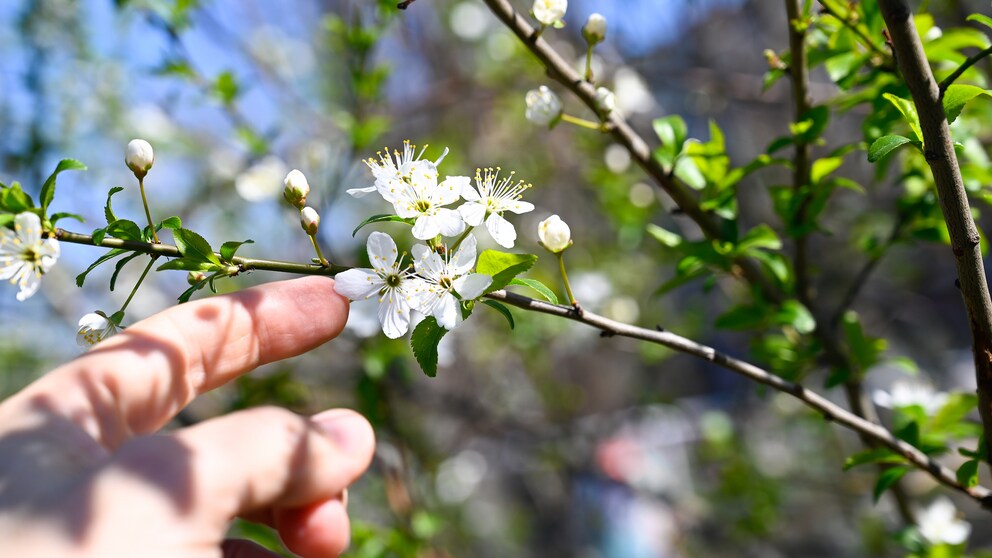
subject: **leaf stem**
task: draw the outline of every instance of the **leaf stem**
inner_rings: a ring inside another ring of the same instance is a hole
[[[315,251],[320,262],[323,267],[328,267],[332,264],[325,258],[322,252],[318,242],[316,238],[316,233],[308,235],[315,250]]]
[[[589,44],[587,49],[585,65],[585,81],[592,83],[593,79],[592,61],[593,51],[594,48],[592,44]]]
[[[603,124],[595,122],[563,113],[561,116],[561,120],[581,127],[599,131],[603,131]]]
[[[155,225],[150,213],[149,204],[148,204],[143,182],[144,177],[138,177],[139,187],[145,212],[149,225],[154,243],[160,243],[155,227]]]
[[[558,260],[560,272],[562,276],[567,296],[570,302],[573,306],[577,304],[577,302],[572,292],[563,259],[563,251],[556,253],[556,255]]]
[[[133,287],[131,292],[123,304],[117,312],[124,312],[132,300],[144,280],[149,272],[152,266],[159,256],[157,255],[152,255],[144,270]]]
[[[464,232],[448,250],[449,254],[455,252],[460,245],[471,233],[474,227],[468,227]]]

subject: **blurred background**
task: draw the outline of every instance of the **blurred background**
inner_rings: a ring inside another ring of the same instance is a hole
[[[309,178],[326,254],[344,265],[361,263],[368,229],[351,234],[363,217],[387,209],[379,198],[353,199],[343,191],[373,183],[362,159],[409,139],[434,158],[449,146],[441,173],[472,176],[476,167],[499,166],[536,185],[527,194],[538,210],[516,218],[519,251],[538,253],[536,223],[555,212],[571,225],[575,246],[566,254],[576,295],[586,309],[645,327],[659,326],[767,366],[768,338],[714,328],[714,321],[744,295],[742,285],[722,277],[658,293],[679,258],[645,232],[649,222],[697,239],[700,234],[606,134],[563,125],[549,131],[524,119],[524,92],[545,83],[560,94],[568,114],[595,116],[546,76],[541,66],[478,0],[417,0],[405,11],[374,0],[3,0],[0,7],[0,178],[34,193],[59,159],[70,156],[88,164],[88,172],[62,174],[54,210],[81,213],[88,223],[62,225],[85,233],[100,225],[107,190],[122,185],[114,210],[141,221],[140,197],[122,156],[128,139],[142,137],[155,146],[156,164],[145,183],[157,219],[173,214],[214,243],[252,238],[242,255],[307,261],[312,250],[280,193],[286,171],[299,167]],[[375,423],[380,444],[373,469],[350,494],[355,530],[350,556],[566,556],[620,558],[695,556],[900,556],[900,522],[888,497],[873,503],[874,470],[842,472],[843,458],[862,449],[856,437],[805,411],[799,404],[703,362],[554,318],[515,311],[515,331],[495,312],[483,311],[443,340],[437,378],[423,376],[404,341],[382,337],[372,303],[356,303],[343,337],[300,358],[267,367],[197,401],[179,417],[186,424],[252,405],[278,404],[306,414],[333,406],[355,407]],[[579,31],[588,14],[600,11],[609,21],[608,38],[597,50],[594,74],[617,93],[620,111],[648,138],[653,118],[675,113],[686,119],[691,137],[708,139],[711,118],[723,129],[732,163],[743,166],[787,130],[794,116],[787,79],[763,91],[767,49],[787,49],[786,18],[781,3],[753,0],[571,0],[564,29],[546,33],[555,48],[580,68],[585,50]],[[854,304],[871,335],[888,338],[888,355],[915,360],[923,380],[941,390],[974,391],[970,340],[949,250],[941,243],[894,245]],[[114,293],[106,288],[113,266],[98,267],[80,290],[73,279],[103,251],[64,243],[61,261],[45,278],[40,295],[18,304],[13,289],[0,289],[0,395],[8,395],[80,351],[73,340],[78,317],[97,309],[112,313],[126,297],[143,266],[126,267]],[[846,158],[843,171],[867,192],[843,191],[833,199],[813,244],[817,291],[827,300],[838,300],[865,260],[858,243],[889,228],[891,208],[900,191],[857,153]],[[740,221],[748,226],[776,221],[767,189],[790,180],[789,171],[779,166],[750,175],[739,186]],[[187,286],[184,272],[162,272],[147,280],[129,309],[126,324],[168,307]],[[986,2],[935,0],[927,4],[938,25],[961,25],[966,14],[989,9]],[[854,110],[832,120],[827,143],[859,142],[865,113]],[[901,366],[885,364],[872,371],[868,389],[888,389],[907,375]],[[975,527],[972,549],[992,542],[984,514],[970,503],[960,503]],[[911,472],[904,486],[923,505],[935,489],[928,476]],[[283,277],[258,272],[217,284],[223,292]],[[811,76],[813,101],[825,101],[837,89],[820,69]],[[531,275],[558,289],[554,259],[542,256]],[[249,524],[234,529],[264,540],[271,535]],[[806,380],[819,389],[827,372],[816,370]]]

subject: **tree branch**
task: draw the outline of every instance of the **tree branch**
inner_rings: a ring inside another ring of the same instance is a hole
[[[984,428],[984,434],[988,447],[992,447],[992,419],[992,304],[979,245],[979,236],[972,215],[956,157],[938,86],[933,76],[914,23],[911,10],[905,0],[879,0],[879,5],[890,35],[899,68],[913,99],[920,121],[924,143],[924,155],[931,169],[944,219],[947,225],[957,268],[961,293],[965,304],[972,334],[972,345],[975,361],[980,413]],[[985,458],[992,463],[992,452]]]
[[[801,20],[801,0],[785,0],[788,23],[788,31],[790,50],[790,61],[789,68],[793,89],[795,122],[799,122],[811,107],[812,101],[809,89],[809,76],[805,40],[806,33]],[[793,196],[800,196],[800,203],[790,225],[795,227],[804,221],[811,197],[810,187],[811,165],[810,161],[811,145],[802,139],[796,142],[793,163]],[[808,277],[808,268],[807,247],[808,233],[800,232],[795,239],[794,253],[795,287],[797,299],[809,309],[811,306],[811,290]]]
[[[979,61],[992,53],[992,46],[991,46],[968,58],[953,72],[940,82],[939,87],[939,95],[941,99],[949,86],[953,84],[955,80],[959,77],[972,66]]]
[[[643,328],[615,321],[587,311],[577,312],[573,307],[555,305],[503,290],[488,293],[487,297],[525,310],[557,316],[586,324],[614,336],[622,336],[658,344],[682,353],[694,356],[710,362],[776,390],[793,396],[828,420],[836,423],[901,455],[910,463],[929,474],[939,483],[959,491],[983,504],[992,493],[989,489],[981,486],[965,487],[958,482],[955,473],[910,444],[896,437],[882,426],[858,416],[799,384],[791,382],[747,362],[736,359],[707,346],[670,332]]]

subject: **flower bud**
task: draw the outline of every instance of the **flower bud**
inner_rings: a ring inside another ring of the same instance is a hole
[[[194,286],[205,280],[207,276],[204,272],[198,271],[190,271],[187,276],[187,281],[189,285]]]
[[[133,139],[128,144],[126,149],[125,160],[126,164],[139,179],[144,177],[154,164],[154,154],[152,146],[146,141],[142,139]]]
[[[616,109],[617,102],[615,94],[610,90],[604,87],[598,87],[596,91],[596,97],[595,97],[597,109],[604,114],[608,114]]]
[[[84,315],[78,322],[76,342],[79,346],[85,348],[95,345],[105,339],[117,334],[119,330],[118,326],[101,313],[95,312]]]
[[[284,198],[292,205],[302,210],[306,204],[307,199],[310,189],[308,182],[305,176],[301,171],[294,169],[287,174],[284,181]]]
[[[536,89],[527,92],[525,97],[526,107],[526,118],[536,124],[546,126],[554,125],[560,118],[562,114],[562,106],[558,97],[551,89],[543,85]]]
[[[556,254],[560,253],[566,249],[572,244],[569,227],[557,214],[552,216],[539,223],[538,233],[541,244],[549,251]]]
[[[607,20],[602,14],[594,13],[589,16],[586,23],[582,29],[582,35],[591,47],[605,40],[607,27]]]
[[[308,235],[315,235],[319,227],[320,219],[319,214],[311,207],[304,207],[301,211],[301,225],[303,229]]]
[[[542,24],[546,26],[554,25],[563,18],[567,9],[568,0],[535,0],[533,4],[532,11],[535,18]]]

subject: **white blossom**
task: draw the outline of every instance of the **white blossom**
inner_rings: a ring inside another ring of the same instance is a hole
[[[377,179],[376,185],[379,192],[387,202],[392,203],[397,215],[403,218],[414,218],[415,222],[412,231],[413,236],[420,240],[427,240],[440,235],[449,237],[461,234],[465,228],[465,223],[457,211],[443,207],[459,200],[464,189],[468,187],[471,180],[467,177],[447,177],[445,181],[438,183],[438,172],[434,163],[424,160],[412,162],[407,178],[381,185]]]
[[[896,381],[889,392],[882,390],[874,390],[872,397],[875,404],[882,407],[895,409],[917,405],[923,408],[926,414],[930,416],[937,412],[947,401],[949,397],[948,393],[936,391],[930,384],[914,381]]]
[[[381,232],[373,232],[368,238],[367,249],[372,269],[351,269],[338,274],[335,279],[335,290],[340,294],[352,300],[363,300],[378,295],[378,316],[379,322],[386,336],[393,339],[400,337],[408,331],[410,322],[410,310],[421,307],[420,299],[426,291],[426,286],[423,280],[417,277],[408,269],[404,269],[394,241],[389,235]]]
[[[0,227],[0,280],[6,280],[20,289],[16,297],[18,301],[23,301],[35,294],[39,287],[41,276],[55,264],[60,254],[60,247],[58,241],[51,237],[43,239],[40,219],[35,213],[25,212],[15,216],[13,231],[5,227]]]
[[[543,25],[553,25],[560,21],[564,16],[566,12],[568,4],[567,0],[535,0],[532,7],[532,11],[536,19]]]
[[[287,173],[287,166],[280,158],[273,155],[269,155],[256,162],[235,178],[235,188],[237,192],[244,200],[252,202],[270,199],[277,195],[279,187]]]
[[[140,178],[144,176],[154,163],[154,154],[152,146],[146,141],[142,139],[132,139],[128,144],[126,149],[125,158],[126,164],[134,174]]]
[[[554,92],[547,86],[543,85],[536,89],[528,91],[525,96],[526,110],[525,115],[528,120],[538,125],[547,126],[557,121],[562,116],[562,105],[560,100]]]
[[[545,248],[553,253],[560,253],[572,244],[569,225],[557,215],[553,215],[539,223],[538,234],[541,243]]]
[[[588,17],[587,21],[582,30],[583,36],[590,45],[595,45],[605,40],[607,28],[607,22],[605,17],[601,14],[597,13],[593,13]]]
[[[597,87],[595,99],[597,108],[603,113],[608,114],[615,110],[617,105],[616,95],[612,91],[605,87]]]
[[[500,168],[477,169],[475,177],[476,186],[466,185],[461,194],[468,202],[459,207],[459,211],[466,224],[473,227],[485,222],[487,230],[497,243],[506,248],[513,248],[517,234],[513,225],[501,215],[507,210],[519,215],[535,209],[532,203],[520,201],[523,192],[532,186],[521,181],[512,182],[514,173],[500,180],[499,176]]]
[[[346,192],[354,197],[359,198],[381,189],[394,187],[396,183],[409,179],[414,163],[421,160],[427,147],[425,146],[417,153],[415,145],[411,144],[409,140],[405,140],[402,153],[395,149],[391,155],[388,147],[377,153],[379,160],[370,157],[364,161],[371,171],[375,180],[374,186],[350,189]],[[439,166],[449,151],[446,147],[439,158],[432,162],[435,167]]]
[[[940,544],[944,543],[954,545],[964,543],[969,537],[971,530],[970,523],[958,517],[958,513],[952,502],[946,497],[938,497],[929,507],[918,514],[917,521],[920,534],[932,544]]]
[[[90,313],[83,316],[78,322],[76,340],[78,346],[86,348],[92,346],[112,336],[117,334],[119,330],[118,326],[105,316],[98,313]]]
[[[309,206],[303,208],[301,211],[301,226],[308,235],[315,235],[318,229],[320,222],[320,217],[316,210]]]
[[[477,242],[474,236],[469,235],[453,253],[442,256],[421,243],[412,248],[415,268],[427,285],[427,290],[421,301],[422,305],[421,310],[424,314],[433,316],[442,327],[451,330],[461,321],[462,317],[456,294],[464,300],[470,300],[480,297],[493,281],[491,276],[478,273],[470,273],[476,262],[476,248]]]
[[[305,206],[307,198],[310,192],[310,187],[304,174],[296,169],[292,169],[286,176],[284,180],[284,197],[290,204],[300,208]]]

